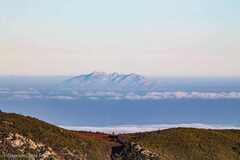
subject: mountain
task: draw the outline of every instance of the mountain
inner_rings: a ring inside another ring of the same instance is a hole
[[[80,75],[65,81],[61,86],[61,87],[81,90],[90,90],[111,91],[131,91],[150,90],[153,86],[153,82],[152,82],[148,80],[144,77],[140,75],[132,73],[130,74],[109,73],[102,72],[92,72],[92,73]]]
[[[109,135],[101,133],[82,132],[66,130],[36,119],[29,117],[11,113],[0,112],[0,159],[13,159],[54,160],[240,160],[240,130],[214,130],[187,128],[176,128],[159,131],[117,135]]]

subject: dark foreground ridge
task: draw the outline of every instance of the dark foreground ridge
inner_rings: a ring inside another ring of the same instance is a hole
[[[109,135],[101,133],[81,132],[66,130],[33,118],[20,115],[0,112],[0,160],[17,159],[25,160],[26,159],[46,160],[50,159],[69,160],[240,160],[240,130],[213,130],[186,128],[181,128],[169,129],[161,131],[150,132],[131,134],[113,135]]]

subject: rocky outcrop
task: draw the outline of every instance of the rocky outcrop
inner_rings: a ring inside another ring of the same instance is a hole
[[[138,144],[137,144],[133,142],[128,142],[121,138],[117,136],[116,137],[116,141],[120,144],[112,148],[112,160],[160,160],[160,159],[159,155],[148,150],[143,148],[143,147]]]
[[[43,160],[52,159],[56,159],[58,158],[57,154],[53,151],[53,149],[41,143],[38,143],[28,138],[27,138],[20,134],[16,133],[9,133],[5,138],[0,141],[0,145],[5,147],[8,152],[5,153],[7,154],[3,154],[4,158],[21,158],[34,159]],[[2,147],[1,146],[2,150],[1,152],[4,152],[4,148]],[[10,152],[9,154],[9,150],[12,150],[11,154]]]

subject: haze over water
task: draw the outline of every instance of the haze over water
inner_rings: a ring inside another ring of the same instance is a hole
[[[153,94],[136,92],[134,96],[132,92],[129,99],[129,93],[124,93],[122,99],[116,99],[115,96],[119,96],[120,93],[108,92],[84,92],[77,97],[70,92],[58,91],[54,88],[71,77],[1,77],[0,105],[0,109],[7,112],[14,112],[32,116],[58,125],[72,128],[83,127],[82,129],[93,130],[95,131],[102,127],[118,128],[120,126],[129,132],[138,130],[163,128],[167,126],[172,127],[184,124],[194,127],[199,127],[197,124],[204,124],[199,126],[202,127],[239,127],[240,123],[239,112],[240,114],[240,96],[238,97],[240,89],[239,79],[227,79],[221,78],[217,79],[209,79],[205,78],[199,79],[190,78],[185,80],[181,78],[166,78],[159,79],[163,88],[158,92],[170,97],[161,98],[161,97],[156,98],[156,92],[153,98]],[[173,95],[178,96],[180,91],[189,94],[194,92],[200,94],[195,97],[172,97]],[[110,131],[103,128],[103,131],[110,132]],[[235,97],[228,97],[233,95],[233,92]],[[149,94],[147,98],[145,94]]]
[[[61,126],[102,126],[178,124],[186,123],[191,124],[223,125],[240,126],[240,61],[240,40],[240,0],[203,0],[199,1],[189,0],[150,0],[123,0],[119,1],[105,0],[67,0],[44,0],[38,1],[22,0],[1,1],[0,11],[0,109],[7,112],[14,112],[32,116]],[[103,71],[111,74],[104,74],[95,72],[89,76],[91,71]],[[144,77],[151,80],[155,83],[148,83]]]

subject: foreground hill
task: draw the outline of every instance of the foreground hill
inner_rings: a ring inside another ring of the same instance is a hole
[[[49,124],[33,118],[14,114],[0,112],[0,159],[41,159],[45,160],[49,159],[84,160],[240,160],[240,130],[209,130],[201,129],[181,128],[169,129],[161,131],[150,132],[130,134],[115,135],[110,135],[98,133],[82,132],[69,131]]]
[[[137,144],[151,152],[158,155],[159,159],[164,160],[240,160],[240,130],[208,130],[204,129],[182,128],[176,128],[174,129],[170,129],[159,131],[142,133],[123,135],[121,136],[125,138],[125,141],[130,141],[134,144]]]
[[[8,159],[12,158],[8,156],[14,155],[13,156],[17,155],[21,158],[29,159],[29,157],[35,157],[35,159],[77,159],[100,160],[105,160],[110,159],[111,151],[111,144],[109,141],[107,144],[103,137],[108,137],[108,135],[100,134],[92,134],[85,132],[76,132],[70,131],[57,127],[36,119],[19,115],[0,112],[0,159],[4,157]]]

